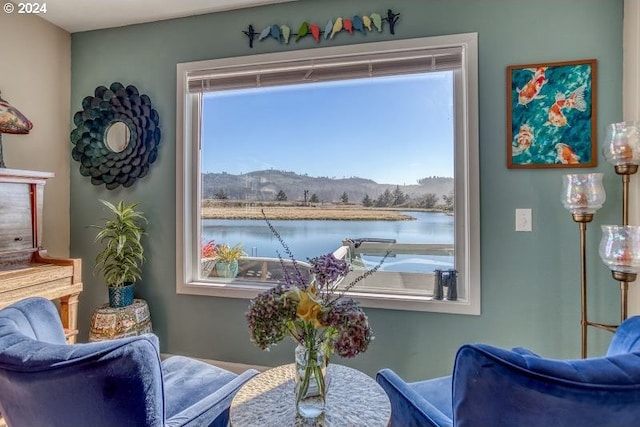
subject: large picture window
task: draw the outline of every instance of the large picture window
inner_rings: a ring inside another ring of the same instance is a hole
[[[477,101],[477,50],[475,33],[460,35],[318,49],[178,64],[177,189],[178,293],[249,298],[282,280],[288,260],[265,222],[264,216],[276,227],[303,268],[307,259],[330,252],[348,262],[355,277],[387,256],[379,270],[349,291],[366,306],[478,314],[480,309]],[[233,272],[216,265],[211,254],[226,247],[241,247],[244,252]]]

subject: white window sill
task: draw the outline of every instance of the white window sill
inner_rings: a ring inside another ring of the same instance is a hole
[[[479,315],[480,311],[479,304],[471,304],[466,298],[454,301],[442,300],[436,300],[429,296],[418,296],[365,293],[352,291],[347,294],[358,301],[363,307],[398,310],[433,312],[456,314]],[[229,281],[230,282],[193,281],[177,285],[177,293],[180,294],[245,299],[250,300],[266,289],[266,287],[247,282]],[[479,301],[479,295],[472,295],[471,300]]]

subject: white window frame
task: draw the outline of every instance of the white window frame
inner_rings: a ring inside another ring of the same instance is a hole
[[[194,206],[199,206],[201,189],[200,184],[200,96],[188,92],[189,77],[196,74],[226,67],[248,67],[280,62],[369,53],[381,53],[406,49],[462,47],[462,67],[466,72],[456,73],[456,88],[463,88],[459,100],[456,104],[456,123],[455,131],[457,143],[455,149],[455,184],[456,252],[463,251],[464,264],[461,269],[456,258],[457,269],[464,271],[463,279],[458,282],[462,298],[456,301],[437,301],[429,297],[349,292],[366,307],[479,315],[481,298],[480,277],[480,228],[478,130],[478,86],[477,33],[453,35],[292,51],[281,53],[265,54],[177,64],[176,147],[176,293],[183,294],[251,299],[264,290],[263,286],[236,281],[220,283],[198,280],[200,232],[200,218]]]

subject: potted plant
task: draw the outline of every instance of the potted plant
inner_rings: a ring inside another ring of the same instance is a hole
[[[227,244],[222,244],[216,245],[215,257],[216,263],[216,270],[219,277],[230,278],[236,277],[238,273],[238,261],[242,256],[246,255],[240,242],[234,246],[231,246]]]
[[[105,200],[100,200],[109,210],[112,216],[104,219],[104,225],[94,226],[100,230],[96,236],[95,242],[101,244],[103,248],[96,257],[95,269],[101,272],[109,289],[109,303],[111,307],[124,307],[133,303],[133,289],[136,281],[141,280],[141,266],[145,262],[144,249],[141,243],[141,239],[145,232],[142,225],[147,222],[144,214],[136,209],[139,203],[128,204],[121,200],[115,205]]]
[[[201,277],[209,277],[215,266],[216,260],[215,256],[217,249],[214,240],[210,240],[205,243],[204,240],[201,244]]]

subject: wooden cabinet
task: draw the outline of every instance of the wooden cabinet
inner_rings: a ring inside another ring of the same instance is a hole
[[[77,332],[77,310],[78,298],[83,286],[81,279],[81,260],[49,257],[41,246],[44,187],[47,180],[53,177],[53,173],[8,169],[0,168],[0,309],[18,300],[31,296],[39,296],[52,300],[58,300],[62,323],[66,333],[68,342],[74,343]]]

